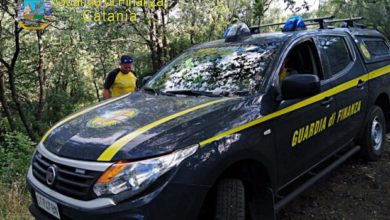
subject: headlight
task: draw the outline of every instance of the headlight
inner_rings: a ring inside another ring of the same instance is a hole
[[[94,191],[97,196],[108,195],[114,195],[128,190],[133,195],[138,193],[145,189],[161,176],[173,168],[178,166],[183,160],[195,153],[198,148],[198,145],[194,145],[184,149],[178,150],[170,154],[150,159],[134,162],[126,162],[120,161],[114,164],[103,173],[93,188]]]

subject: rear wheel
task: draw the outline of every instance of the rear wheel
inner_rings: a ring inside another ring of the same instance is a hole
[[[385,136],[386,127],[385,118],[382,110],[379,106],[375,106],[370,109],[367,122],[365,126],[363,136],[360,142],[361,148],[361,153],[364,158],[370,161],[374,161],[379,159],[383,153],[386,139]]]
[[[245,189],[242,181],[238,179],[223,179],[219,181],[217,188],[216,206],[215,219],[218,220],[245,220]]]

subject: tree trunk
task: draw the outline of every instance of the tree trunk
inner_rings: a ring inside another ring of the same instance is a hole
[[[161,23],[161,19],[159,19],[158,9],[157,8],[154,12],[154,21],[155,19],[154,26],[154,32],[155,34],[153,44],[154,42],[157,54],[156,55],[158,59],[156,60],[157,64],[157,69],[159,69],[162,67],[164,58],[162,38],[162,33],[161,26],[159,22],[160,21]]]
[[[22,106],[19,100],[18,101],[18,97],[15,84],[15,69],[16,61],[17,61],[20,50],[20,38],[19,40],[21,28],[19,29],[17,20],[14,23],[14,33],[15,49],[12,60],[10,65],[8,65],[9,82],[11,93],[12,98],[15,104],[21,120],[23,124],[24,125],[28,135],[33,141],[34,141],[38,140],[32,128],[31,123],[29,123]]]
[[[167,36],[166,24],[168,23],[168,19],[169,11],[174,8],[178,4],[178,0],[170,2],[172,3],[170,4],[163,8],[150,8],[144,7],[142,8],[144,16],[147,18],[148,22],[146,26],[146,34],[138,29],[136,25],[133,26],[137,32],[140,37],[146,42],[149,49],[151,53],[150,57],[151,57],[153,68],[154,73],[161,68],[169,59],[170,55],[169,44],[169,40]],[[144,36],[147,35],[147,37]]]
[[[39,31],[36,31],[38,43],[38,66],[37,70],[38,74],[39,90],[39,101],[37,110],[35,114],[37,122],[42,122],[42,117],[44,109],[44,106],[46,102],[46,71],[44,67],[44,53],[43,42],[42,38],[43,32],[38,30]],[[43,131],[42,127],[39,126],[34,128],[40,132],[38,133],[42,135],[44,131]]]
[[[149,31],[149,41],[150,43],[148,45],[150,49],[151,53],[151,57],[153,66],[154,73],[155,72],[160,68],[159,63],[158,51],[156,43],[156,37],[157,33],[156,32],[155,18],[155,14],[154,12],[152,18],[150,18]]]
[[[190,37],[190,41],[191,45],[194,45],[195,43],[195,38],[194,40],[195,34],[195,26],[197,18],[197,14],[195,10],[191,10],[190,12],[191,16],[191,22]],[[193,3],[191,4],[196,4],[197,3]],[[195,5],[193,6],[196,7]]]
[[[99,103],[101,101],[99,88],[98,84],[96,80],[97,76],[96,78],[96,68],[94,67],[93,79],[93,83],[95,88],[96,96]]]
[[[9,76],[8,77],[8,82],[10,86],[11,94],[12,99],[15,104],[16,107],[19,114],[19,116],[26,130],[28,135],[33,141],[37,141],[37,138],[31,124],[28,120],[24,111],[23,110],[21,102],[18,99],[18,95],[16,90],[15,79],[15,68],[16,64],[20,51],[20,33],[22,29],[20,29],[18,25],[18,21],[15,20],[13,26],[13,36],[12,36],[14,40],[14,49],[12,57],[9,63],[5,61],[2,57],[0,57],[0,61],[6,68]],[[17,7],[13,8],[15,14],[17,14]],[[17,3],[17,0],[14,2]]]
[[[9,126],[12,131],[14,131],[16,130],[16,126],[12,116],[12,114],[5,95],[6,91],[5,85],[4,82],[4,72],[2,71],[0,71],[0,102],[3,109],[8,122]],[[4,17],[5,12],[3,11],[1,15],[0,22],[0,38],[2,38],[3,29],[2,28],[2,21]],[[2,59],[0,63],[1,64],[5,63],[4,59],[3,61]]]
[[[99,87],[95,79],[93,81],[96,93],[96,95],[99,103],[101,100],[99,91]]]
[[[103,73],[103,80],[104,82],[106,78],[108,73],[107,69],[105,64],[106,58],[103,59],[101,55],[99,57],[100,63],[102,67]],[[100,98],[98,98],[99,100],[100,102]]]
[[[32,128],[32,127],[31,123],[29,123],[22,106],[19,100],[18,101],[18,97],[15,84],[15,70],[12,68],[8,70],[9,78],[9,83],[11,92],[12,100],[13,100],[15,104],[21,120],[23,124],[24,125],[28,135],[34,142],[35,140],[36,142],[37,138]]]
[[[170,59],[169,54],[169,40],[167,36],[167,29],[166,25],[168,21],[168,18],[167,18],[169,11],[166,9],[161,8],[161,16],[162,26],[161,24],[162,32],[162,45],[163,53],[162,66],[166,64],[169,60]]]
[[[16,130],[16,126],[12,117],[12,113],[11,112],[7,101],[5,95],[4,75],[3,73],[4,72],[0,72],[0,102],[3,108],[4,112],[4,113],[8,121],[8,123],[12,131],[14,131]]]

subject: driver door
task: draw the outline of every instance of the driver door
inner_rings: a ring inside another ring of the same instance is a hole
[[[334,97],[329,97],[319,94],[314,96],[305,98],[286,100],[282,100],[278,106],[276,111],[282,111],[281,115],[275,119],[276,142],[278,154],[280,183],[282,186],[295,179],[294,178],[303,173],[333,151],[334,140],[331,138],[333,130],[331,125],[332,115],[335,112],[336,104]],[[295,74],[315,74],[321,79],[321,93],[327,90],[331,87],[330,83],[324,80],[323,70],[315,43],[313,38],[303,38],[294,44],[281,63],[291,65],[287,68],[294,70]],[[280,80],[280,84],[283,84],[283,80]],[[288,109],[288,113],[282,113]]]

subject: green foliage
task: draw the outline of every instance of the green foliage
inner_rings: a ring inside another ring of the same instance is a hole
[[[30,166],[32,156],[34,143],[24,134],[19,132],[8,132],[4,133],[0,133],[0,194],[2,195],[0,201],[0,219],[32,219],[30,214],[27,208],[31,201],[27,195],[27,191],[25,183],[25,178],[29,164]]]
[[[10,130],[10,129],[7,119],[0,114],[0,134],[5,133]],[[0,136],[0,142],[1,140],[1,134]]]
[[[261,23],[261,18],[264,17],[265,12],[268,11],[270,5],[272,1],[273,0],[254,0],[253,7],[253,12],[254,20],[258,22],[256,23],[259,24]]]
[[[19,132],[10,132],[2,135],[0,145],[0,179],[2,183],[11,183],[25,177],[29,165],[30,165],[34,147],[36,145],[29,138],[29,137]]]
[[[377,1],[369,0],[328,0],[322,5],[320,9],[317,13],[320,16],[326,16],[333,15],[340,18],[360,17],[361,16],[365,18],[364,20],[359,22],[364,24],[369,27],[377,29],[382,32],[387,36],[390,36],[390,0],[381,0]]]
[[[48,120],[50,120],[51,124],[53,124],[61,119],[67,115],[68,115],[75,111],[76,107],[72,98],[66,91],[58,90],[60,91],[50,91],[48,95],[47,100],[48,107],[46,116]]]

